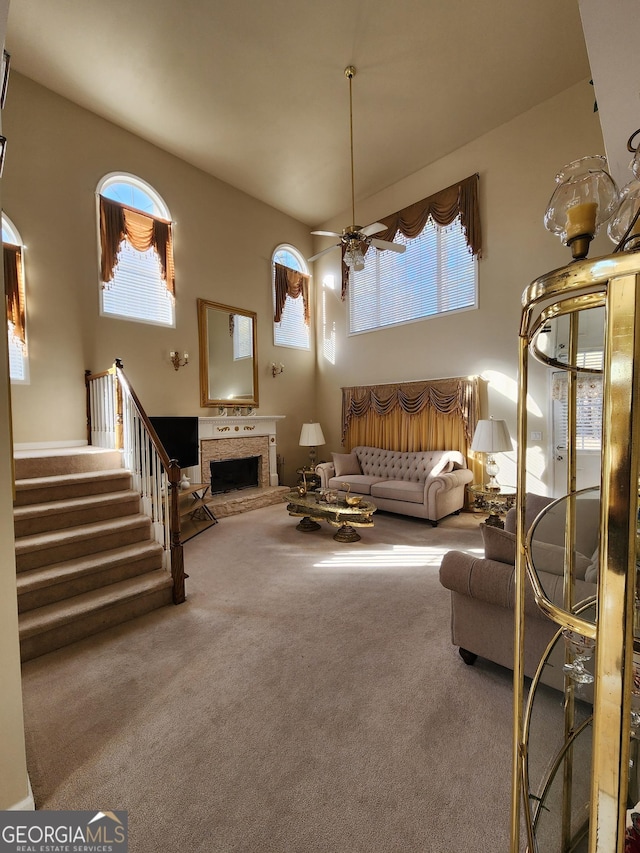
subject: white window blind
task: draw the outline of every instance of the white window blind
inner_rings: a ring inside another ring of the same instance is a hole
[[[304,320],[304,305],[302,297],[294,299],[287,295],[280,322],[274,322],[274,345],[310,350],[310,340],[309,329]],[[273,264],[278,263],[308,275],[308,268],[302,256],[294,247],[283,245],[277,248],[272,257],[272,288],[274,311],[275,313],[275,269]]]
[[[365,258],[365,270],[351,273],[349,287],[349,333],[354,334],[409,322],[452,311],[477,307],[477,262],[468,247],[459,217],[450,225],[445,227],[437,226],[430,218],[420,235],[414,238],[407,238],[398,231],[393,242],[406,244],[405,254],[369,249]]]
[[[598,374],[583,374],[578,374],[576,398],[576,451],[600,451],[602,444],[602,376]],[[557,450],[566,449],[568,440],[568,394],[567,373],[560,371],[553,373],[552,383],[554,445]],[[578,353],[577,366],[595,369],[601,369],[603,365],[603,351],[599,349]]]
[[[239,360],[253,357],[253,318],[242,315],[234,315],[233,342],[233,354],[234,360]]]
[[[102,313],[120,318],[163,325],[173,325],[174,308],[172,299],[161,276],[161,267],[159,258],[153,247],[141,254],[124,239],[120,245],[116,271],[112,282],[102,290]]]

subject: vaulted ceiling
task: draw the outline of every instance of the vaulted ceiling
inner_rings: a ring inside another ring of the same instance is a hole
[[[364,198],[405,177],[590,75],[577,0],[352,0],[16,0],[11,0],[6,47],[12,56],[12,68],[86,108],[305,223],[315,227],[350,206],[348,82],[343,71],[351,63],[358,69],[352,84],[356,198]]]

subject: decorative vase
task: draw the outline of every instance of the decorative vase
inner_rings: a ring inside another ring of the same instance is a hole
[[[190,479],[185,475],[187,474],[183,474],[179,484],[181,489],[183,490],[189,488],[190,484]]]

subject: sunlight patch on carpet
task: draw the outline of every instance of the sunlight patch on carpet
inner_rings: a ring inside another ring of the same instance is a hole
[[[445,553],[449,551],[451,547],[438,547],[392,546],[383,550],[354,551],[337,551],[327,558],[313,564],[314,568],[323,569],[360,569],[367,570],[413,568],[420,567],[439,566]],[[483,548],[466,549],[470,553],[482,556]]]

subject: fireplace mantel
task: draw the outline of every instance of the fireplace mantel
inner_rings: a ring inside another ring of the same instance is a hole
[[[261,436],[267,436],[269,448],[269,485],[278,486],[276,428],[278,420],[283,420],[285,416],[269,415],[249,415],[247,416],[199,417],[199,439],[201,443],[207,441],[225,439],[237,439]]]

